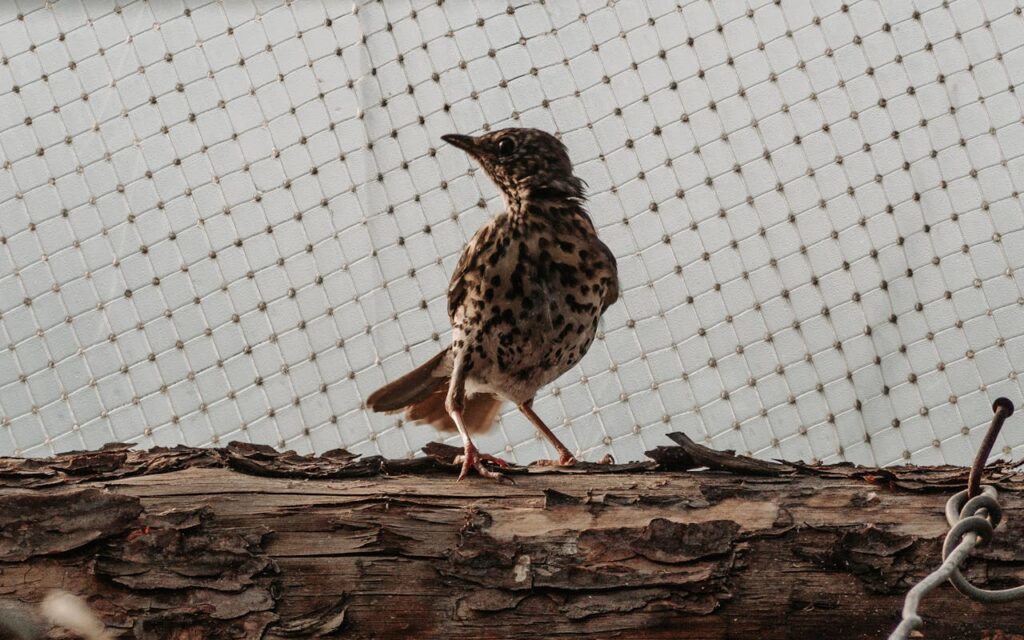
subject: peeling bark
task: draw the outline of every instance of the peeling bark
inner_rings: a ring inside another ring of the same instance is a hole
[[[22,493],[0,494],[0,561],[12,562],[25,560],[33,556],[57,554],[73,550],[93,542],[122,532],[133,523],[143,510],[137,499],[110,493],[96,488],[77,490],[61,490],[50,493]]]
[[[118,638],[210,638],[533,638],[592,635],[604,638],[880,638],[896,625],[905,591],[939,563],[945,498],[966,483],[967,469],[819,467],[736,458],[681,440],[681,447],[662,447],[648,454],[655,460],[623,465],[583,465],[570,469],[511,469],[514,486],[476,480],[455,484],[452,448],[432,444],[425,459],[393,461],[335,451],[315,459],[248,444],[201,450],[182,447],[139,452],[120,445],[43,460],[0,459],[0,615],[15,615],[17,603],[38,603],[50,589],[61,588],[83,596]],[[992,468],[989,482],[998,486],[1005,516],[992,545],[979,551],[965,573],[979,584],[993,588],[1024,582],[1024,480],[1003,468]],[[944,585],[925,600],[926,638],[1011,638],[1024,636],[1024,619],[1015,605],[981,606]]]

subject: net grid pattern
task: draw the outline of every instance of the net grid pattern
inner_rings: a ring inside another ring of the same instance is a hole
[[[1016,91],[1024,76],[1021,5],[1011,2],[726,2],[370,3],[341,8],[309,2],[17,3],[0,12],[0,454],[38,455],[110,442],[211,445],[237,438],[318,453],[341,445],[355,452],[412,455],[436,432],[362,410],[362,397],[435,353],[447,338],[445,285],[466,239],[502,204],[494,189],[462,153],[439,144],[440,135],[514,125],[559,132],[590,191],[589,211],[619,261],[623,296],[603,319],[602,334],[583,363],[540,394],[536,407],[575,452],[633,460],[677,429],[709,445],[769,457],[864,464],[968,462],[998,394],[1020,402],[1022,218],[1024,124]],[[551,455],[526,421],[510,409],[478,444],[522,462]],[[1024,438],[1008,430],[996,451],[1017,458]]]

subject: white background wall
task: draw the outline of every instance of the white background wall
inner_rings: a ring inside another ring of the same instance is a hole
[[[574,2],[383,2],[379,3],[78,1],[0,4],[0,454],[42,455],[111,442],[208,445],[240,439],[318,453],[334,447],[404,457],[437,436],[431,429],[363,412],[360,399],[446,344],[445,284],[467,238],[501,205],[496,191],[462,153],[439,142],[441,134],[519,125],[560,132],[590,189],[592,217],[619,259],[623,296],[603,321],[603,335],[582,364],[542,393],[535,406],[569,445],[591,460],[611,450],[619,460],[634,459],[678,429],[711,446],[776,457],[871,464],[968,462],[1000,394],[1020,402],[1024,348],[1020,270],[1024,262],[1022,83],[1024,79],[1024,22],[1019,4],[1003,0],[886,2],[790,1]],[[526,421],[510,409],[480,446],[522,463],[549,454]],[[1011,422],[996,450],[1020,458],[1024,432]]]

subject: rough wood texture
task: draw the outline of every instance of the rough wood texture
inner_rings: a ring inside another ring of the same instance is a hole
[[[223,450],[169,449],[135,452],[122,445],[45,460],[0,459],[0,599],[35,602],[58,586],[81,595],[124,638],[550,638],[591,634],[603,638],[883,638],[896,625],[904,592],[936,565],[946,527],[942,514],[945,499],[965,485],[967,469],[864,469],[729,461],[680,438],[681,447],[662,447],[648,454],[657,462],[582,467],[566,471],[513,469],[514,486],[475,479],[455,484],[449,449],[436,444],[418,461],[360,460],[340,450],[315,459],[237,443]],[[1024,620],[1018,605],[981,606],[944,586],[925,599],[926,638],[1024,638]],[[998,468],[986,480],[997,485],[1006,515],[993,544],[972,561],[967,575],[983,586],[1006,586],[1024,581],[1024,480]],[[700,463],[732,470],[680,471]]]

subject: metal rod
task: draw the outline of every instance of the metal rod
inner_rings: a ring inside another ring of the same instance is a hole
[[[979,519],[989,533],[999,522],[998,511],[993,518],[989,511],[992,506],[998,508],[995,489],[986,486],[986,495],[994,501],[988,508],[976,504],[970,509],[975,513],[965,513],[964,491],[947,501],[946,516],[952,528],[947,534],[944,550],[954,542],[958,542],[946,557],[941,566],[923,579],[906,594],[901,621],[888,640],[906,640],[923,623],[918,611],[922,597],[948,578],[958,590],[976,601],[989,603],[1006,602],[1024,597],[1024,586],[994,591],[979,589],[966,580],[958,569],[979,543],[983,543],[983,537],[979,537]],[[972,466],[968,482],[967,500],[981,493],[981,475],[1004,421],[1014,413],[1014,404],[1008,399],[1000,396],[993,404],[994,416]],[[953,540],[954,536],[961,536],[959,541]]]
[[[968,482],[968,499],[979,495],[980,489],[981,477],[994,444],[1005,420],[1013,414],[1014,408],[1013,402],[1003,396],[996,399],[993,405],[994,416],[972,466]]]

